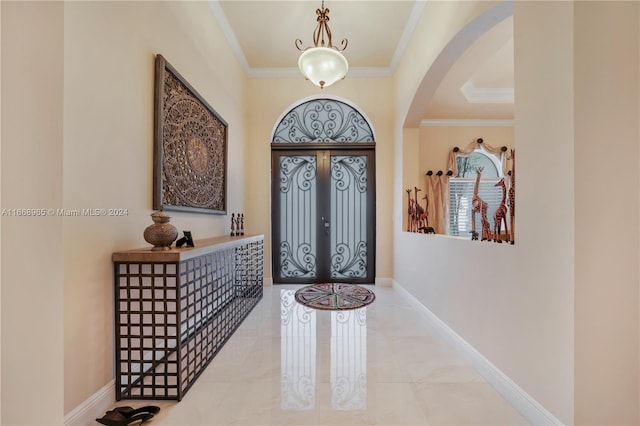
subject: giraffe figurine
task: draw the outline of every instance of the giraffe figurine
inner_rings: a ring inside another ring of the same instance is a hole
[[[507,235],[507,241],[509,241],[509,234],[506,217],[507,213],[507,207],[505,203],[506,199],[506,187],[504,177],[494,186],[500,186],[502,190],[502,198],[500,203],[495,212],[494,217],[494,242],[502,243],[501,232],[501,225],[504,220],[504,228]]]
[[[233,212],[231,215],[231,229],[230,236],[235,236],[235,215]]]
[[[507,232],[508,238],[507,242],[514,244],[515,242],[515,150],[511,149],[510,153],[512,162],[512,169],[510,175],[510,184],[508,192],[508,206],[510,217],[510,225],[511,231],[510,238]]]
[[[482,201],[480,213],[481,213],[481,218],[482,234],[481,241],[491,240],[491,234],[489,222],[487,217],[488,205],[486,202]]]
[[[419,204],[418,200],[417,193],[421,191],[422,190],[414,186],[414,202],[415,210],[414,208],[415,220],[416,228],[419,229],[423,226],[423,216],[425,212],[424,208]]]
[[[424,226],[428,228],[429,226],[428,211],[429,205],[429,201],[428,196],[426,193],[425,196],[421,199],[425,200],[425,205],[424,212],[420,218],[423,223],[423,227]]]
[[[488,205],[478,194],[481,175],[483,171],[484,167],[476,167],[476,173],[477,173],[472,200],[472,223],[471,221],[472,229],[471,231],[472,235],[472,240],[478,240],[479,236],[475,224],[475,219],[476,213],[480,213],[482,226],[482,240],[485,240],[489,238],[489,225],[486,216]]]
[[[407,213],[408,217],[407,228],[407,232],[412,232],[413,230],[413,208],[411,196],[411,189],[406,189],[406,191],[408,195],[408,208]]]
[[[434,228],[430,226],[429,225],[428,214],[428,210],[429,204],[428,195],[424,194],[426,195],[421,199],[425,199],[426,205],[424,209],[424,213],[420,216],[420,222],[421,226],[419,227],[418,232],[424,233],[427,234],[434,234],[436,233]]]

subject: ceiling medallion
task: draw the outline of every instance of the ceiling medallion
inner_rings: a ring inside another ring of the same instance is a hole
[[[343,39],[341,43],[342,48],[338,48],[332,45],[332,38],[328,23],[329,19],[329,9],[324,7],[324,0],[322,0],[321,8],[316,10],[317,18],[317,26],[314,32],[313,37],[314,47],[309,47],[305,49],[301,49],[302,43],[301,39],[296,39],[295,44],[298,49],[303,52],[300,56],[298,62],[298,66],[302,74],[315,85],[321,88],[327,87],[339,80],[345,78],[348,70],[348,62],[341,52],[347,47],[348,39]]]

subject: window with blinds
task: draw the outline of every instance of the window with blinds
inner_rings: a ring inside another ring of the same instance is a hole
[[[470,237],[472,228],[472,202],[477,173],[476,172],[477,167],[483,167],[477,195],[488,204],[487,217],[491,231],[494,231],[494,214],[502,199],[502,190],[500,186],[495,186],[502,177],[499,159],[493,155],[481,149],[478,149],[466,157],[461,156],[457,158],[458,164],[458,176],[450,178],[449,199],[449,235],[464,237]],[[475,218],[475,228],[479,235],[482,231],[481,215],[478,211]]]
[[[470,237],[472,227],[471,223],[472,217],[472,202],[475,183],[475,178],[450,178],[450,185],[449,228],[449,234],[453,236]],[[492,232],[494,228],[494,214],[502,199],[502,191],[501,187],[495,185],[501,178],[487,178],[480,181],[478,193],[479,197],[488,204],[487,216]],[[476,232],[480,233],[482,229],[480,213],[477,213],[475,219]]]

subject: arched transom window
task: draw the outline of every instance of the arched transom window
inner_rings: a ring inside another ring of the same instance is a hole
[[[354,107],[342,101],[324,98],[310,100],[300,104],[287,112],[274,129],[272,143],[375,143],[373,132],[366,118]]]

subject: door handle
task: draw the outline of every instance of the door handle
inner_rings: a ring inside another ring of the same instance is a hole
[[[325,217],[321,217],[321,219],[323,222],[325,231],[325,235],[329,235],[329,230],[330,224],[329,222],[325,220]]]

